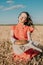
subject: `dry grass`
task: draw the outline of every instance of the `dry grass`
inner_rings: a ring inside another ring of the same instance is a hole
[[[0,42],[0,65],[43,65],[43,53],[41,53],[37,56],[32,59],[27,63],[24,62],[19,60],[15,62],[15,60],[14,62],[12,55],[13,57],[12,52],[12,46],[11,42],[7,41],[4,41]]]
[[[27,63],[23,62],[24,61],[19,62],[19,60],[15,62],[12,57],[12,45],[9,39],[10,39],[10,26],[0,26],[0,65],[43,65],[43,52],[38,55],[32,59]],[[33,40],[38,42],[43,45],[43,26],[35,26],[36,28],[34,32],[32,34],[32,38]],[[37,30],[36,31],[36,29],[37,29]],[[40,34],[40,35],[39,36],[39,34]]]

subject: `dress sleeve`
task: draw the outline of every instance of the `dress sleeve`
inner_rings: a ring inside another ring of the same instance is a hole
[[[31,33],[34,31],[34,28],[31,26],[30,25],[29,30]]]
[[[15,26],[12,26],[10,27],[12,31],[13,30],[15,29]]]

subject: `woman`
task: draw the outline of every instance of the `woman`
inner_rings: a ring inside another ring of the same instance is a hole
[[[33,42],[31,38],[31,34],[34,30],[34,26],[31,18],[28,12],[21,12],[18,18],[18,24],[14,26],[11,26],[11,40],[13,44],[11,45],[13,45],[14,57],[17,59],[18,58],[26,59],[24,60],[26,61],[31,58],[32,58],[41,52],[43,51],[35,46],[39,45],[38,44],[38,43]],[[16,56],[17,57],[15,57],[15,56]]]

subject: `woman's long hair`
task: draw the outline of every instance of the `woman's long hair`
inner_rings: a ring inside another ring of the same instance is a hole
[[[19,16],[23,13],[25,13],[27,16],[27,22],[24,23],[24,25],[30,26],[34,26],[33,23],[33,22],[28,12],[21,12],[19,15]]]

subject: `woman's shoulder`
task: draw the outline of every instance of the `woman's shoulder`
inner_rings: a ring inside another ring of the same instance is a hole
[[[12,25],[10,26],[11,30],[14,30],[16,26],[17,25]]]
[[[32,32],[34,31],[34,27],[32,26],[27,26],[29,31]]]

